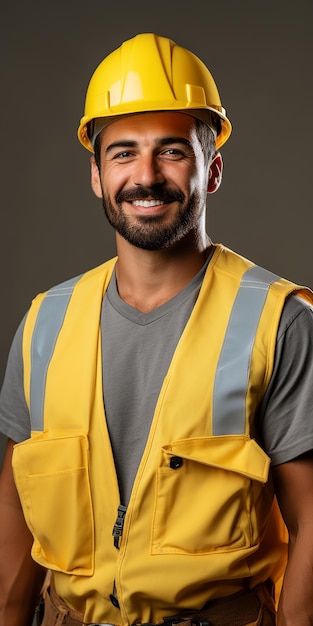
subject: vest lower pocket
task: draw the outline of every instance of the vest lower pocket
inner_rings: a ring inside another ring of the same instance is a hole
[[[260,541],[260,534],[266,507],[271,507],[271,499],[268,495],[263,501],[262,494],[269,470],[269,458],[258,445],[246,436],[226,436],[202,438],[178,441],[163,447],[157,477],[157,491],[152,532],[152,554],[204,554],[228,552],[238,550],[247,550]]]
[[[33,558],[44,566],[54,570],[80,575],[92,575],[94,567],[94,528],[90,486],[88,470],[88,439],[84,434],[65,437],[46,438],[44,433],[15,446],[13,458],[14,474],[26,521],[34,537],[32,552]]]

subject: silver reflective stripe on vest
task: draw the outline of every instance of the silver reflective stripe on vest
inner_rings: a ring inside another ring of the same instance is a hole
[[[74,287],[80,276],[78,276],[58,286],[54,287],[48,291],[40,306],[33,333],[31,348],[31,369],[30,392],[30,403],[31,425],[33,431],[43,431],[43,420],[45,389],[47,372],[50,361],[53,354],[57,338],[63,323],[66,312]]]
[[[212,435],[244,434],[246,417],[245,405],[249,376],[251,355],[260,318],[267,296],[270,284],[278,280],[278,276],[256,265],[247,270],[242,279],[232,310],[218,363],[214,385],[213,400]]]

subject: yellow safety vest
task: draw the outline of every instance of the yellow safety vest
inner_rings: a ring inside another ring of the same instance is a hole
[[[173,356],[159,396],[144,453],[137,473],[125,519],[121,508],[118,518],[119,490],[104,412],[100,320],[101,304],[115,264],[114,259],[74,280],[52,289],[34,300],[25,325],[23,348],[26,399],[30,409],[32,426],[31,439],[15,446],[13,461],[15,477],[26,519],[34,538],[32,553],[35,560],[53,570],[57,592],[70,607],[84,613],[85,621],[125,625],[140,622],[157,622],[183,608],[200,609],[208,599],[233,593],[247,584],[252,586],[270,577],[275,581],[281,576],[286,560],[286,538],[269,477],[270,459],[254,439],[253,416],[271,378],[278,325],[286,296],[295,290],[312,303],[312,294],[256,266],[218,244],[208,267],[198,299]]]

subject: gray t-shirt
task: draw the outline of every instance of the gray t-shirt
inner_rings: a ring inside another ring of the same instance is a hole
[[[123,504],[128,501],[134,478],[144,450],[159,393],[175,349],[191,313],[199,293],[207,265],[207,263],[184,289],[169,301],[148,313],[143,313],[134,308],[121,299],[117,290],[114,274],[104,299],[101,320],[103,348],[102,352],[103,366],[103,380],[106,415]]]
[[[196,301],[208,263],[179,294],[163,305],[148,313],[143,313],[125,303],[119,296],[114,273],[103,302],[101,321],[103,364],[103,382],[106,415],[121,493],[121,503],[127,504],[134,479],[148,435],[158,395],[175,349]],[[278,332],[274,371],[268,388],[256,416],[257,437],[275,466],[313,449],[313,312],[311,307],[294,295],[286,300]],[[22,345],[23,321],[17,332],[10,351],[5,378],[0,398],[0,430],[17,443],[30,436],[30,418],[24,395],[23,378]]]

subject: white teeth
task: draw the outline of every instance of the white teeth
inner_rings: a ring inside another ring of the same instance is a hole
[[[147,208],[150,207],[158,206],[163,204],[163,201],[159,200],[137,200],[133,201],[133,203],[135,206]]]

